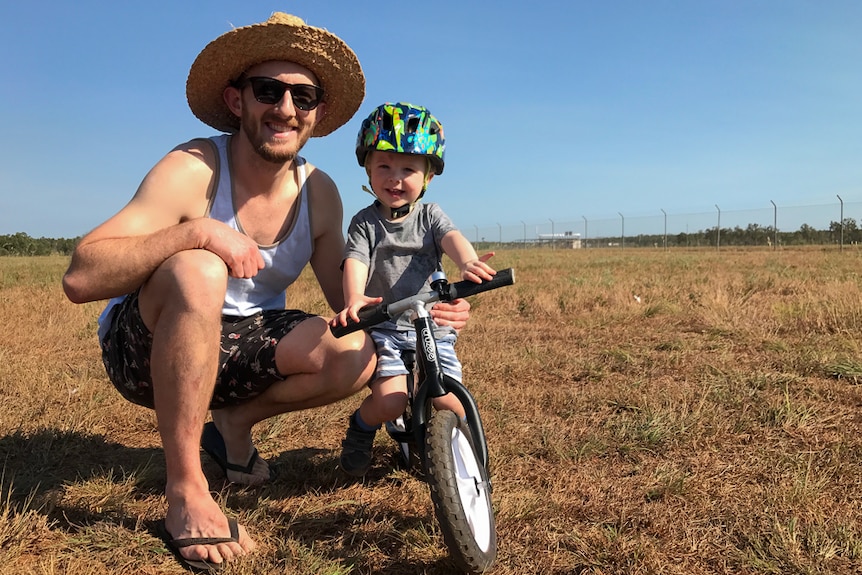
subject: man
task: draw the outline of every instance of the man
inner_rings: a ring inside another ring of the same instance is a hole
[[[151,169],[126,207],[81,239],[62,284],[67,295],[75,303],[113,298],[100,319],[100,338],[107,375],[128,400],[154,408],[165,455],[167,514],[162,528],[170,546],[188,566],[207,569],[251,551],[256,545],[244,528],[225,516],[213,499],[201,467],[200,444],[220,464],[230,481],[251,485],[269,480],[269,469],[252,444],[251,429],[258,422],[281,413],[330,404],[361,390],[374,372],[374,345],[363,332],[337,340],[330,335],[326,319],[284,308],[284,292],[309,262],[331,308],[343,308],[340,265],[343,253],[342,208],[337,188],[329,177],[297,155],[310,136],[324,136],[350,120],[364,97],[364,75],[354,52],[336,36],[284,13],[274,13],[268,21],[228,31],[205,47],[190,68],[186,93],[192,112],[205,123],[227,134],[180,144]],[[464,326],[469,305],[462,302],[431,311],[441,325]],[[213,422],[203,426],[210,408]]]

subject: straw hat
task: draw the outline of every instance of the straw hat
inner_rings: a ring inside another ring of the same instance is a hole
[[[275,60],[294,62],[308,69],[314,73],[325,92],[323,100],[326,104],[326,113],[314,129],[313,136],[325,136],[346,123],[357,111],[364,97],[365,77],[355,53],[338,37],[323,29],[307,25],[299,17],[275,11],[267,21],[231,30],[212,41],[199,54],[190,69],[186,87],[188,103],[192,111],[201,121],[218,130],[232,133],[239,129],[240,120],[229,109],[223,99],[223,90],[250,67],[266,61]]]

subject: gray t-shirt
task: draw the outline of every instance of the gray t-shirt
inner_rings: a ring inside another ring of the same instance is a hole
[[[430,289],[429,277],[437,268],[437,264],[443,254],[440,241],[449,232],[458,229],[436,203],[418,203],[410,214],[402,221],[394,223],[383,218],[374,204],[363,209],[353,217],[348,229],[345,257],[358,260],[370,267],[365,293],[369,297],[383,297],[385,302],[393,302]],[[391,322],[378,326],[382,328],[413,329],[408,317],[401,317],[397,323]],[[451,328],[438,328],[434,334],[454,332]]]

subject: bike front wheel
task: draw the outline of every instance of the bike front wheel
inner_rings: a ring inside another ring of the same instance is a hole
[[[428,423],[425,460],[426,474],[436,515],[445,541],[453,558],[466,573],[476,574],[485,572],[495,560],[497,546],[494,515],[490,494],[490,483],[487,471],[477,456],[469,426],[451,411],[434,412]]]

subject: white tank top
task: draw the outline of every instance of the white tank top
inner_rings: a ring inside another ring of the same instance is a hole
[[[285,289],[295,281],[311,258],[313,244],[306,178],[306,161],[297,155],[295,161],[300,189],[296,213],[288,231],[277,243],[259,247],[266,266],[255,277],[248,279],[229,277],[222,314],[246,317],[263,310],[285,309]],[[237,231],[243,231],[239,225],[234,207],[228,150],[230,135],[224,134],[210,138],[218,152],[218,163],[216,167],[216,191],[207,215],[212,218],[224,222]]]
[[[229,278],[222,314],[248,317],[262,310],[285,309],[285,289],[295,281],[311,258],[313,242],[312,238],[306,181],[306,161],[297,155],[295,162],[298,171],[300,191],[298,198],[298,209],[291,227],[283,238],[275,245],[259,246],[266,266],[252,279]],[[230,164],[227,152],[228,134],[210,138],[217,151],[217,163],[215,167],[216,191],[206,215],[226,223],[240,232],[233,205],[232,185],[230,175]],[[126,296],[111,298],[98,320],[99,325],[98,334],[100,340],[104,339],[109,329],[115,305],[123,301]]]

